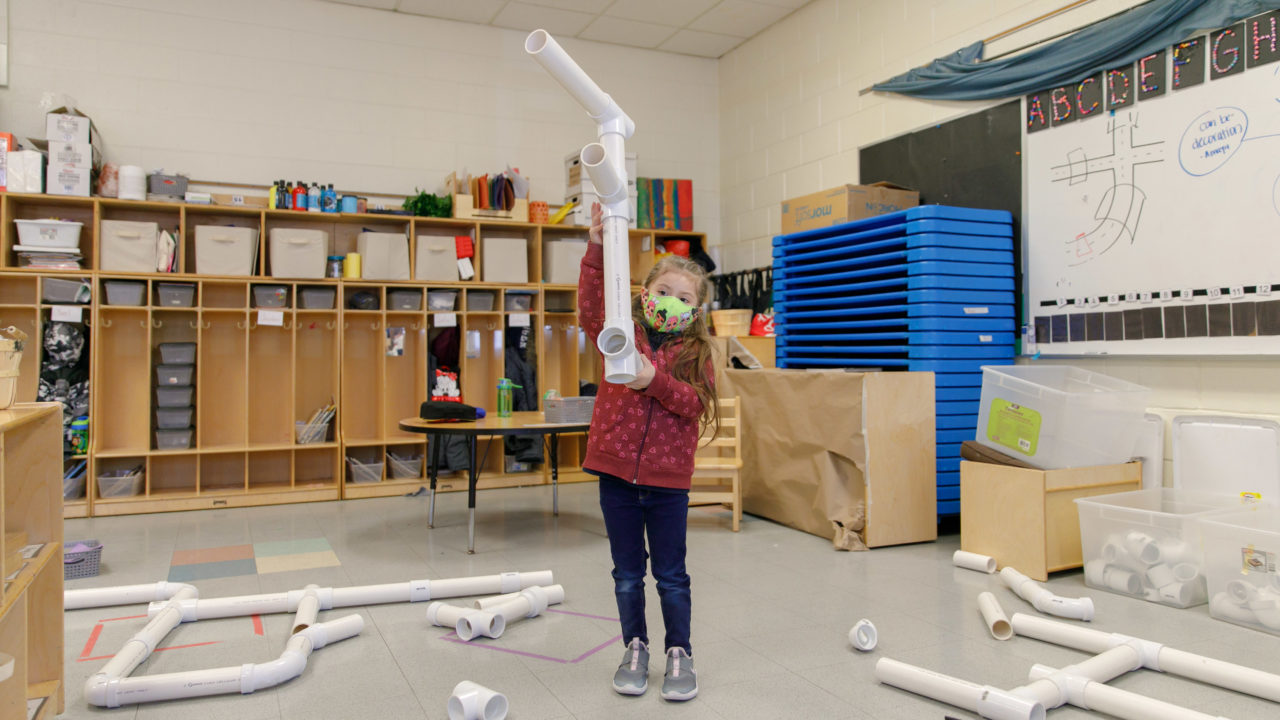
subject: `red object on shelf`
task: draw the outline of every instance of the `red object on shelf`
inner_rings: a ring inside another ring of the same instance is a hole
[[[456,255],[458,259],[470,258],[474,256],[474,252],[473,243],[471,237],[465,235],[463,236],[455,236]]]
[[[667,252],[685,258],[689,258],[690,249],[689,242],[682,240],[669,240],[662,241],[666,251]]]

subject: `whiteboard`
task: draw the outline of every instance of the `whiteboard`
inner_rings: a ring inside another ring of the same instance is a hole
[[[1024,135],[1024,229],[1027,313],[1041,354],[1280,354],[1280,200],[1280,63],[1272,63],[1061,125]]]

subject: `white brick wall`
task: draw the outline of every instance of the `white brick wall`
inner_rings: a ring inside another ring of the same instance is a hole
[[[771,239],[780,226],[779,204],[785,199],[858,179],[857,148],[985,107],[987,103],[930,102],[880,94],[858,95],[858,90],[1063,6],[1062,0],[816,0],[720,59],[720,141],[723,202],[720,256],[727,271],[757,267],[771,263]],[[1272,358],[1117,358],[1062,360],[1146,385],[1154,389],[1153,405],[1166,417],[1185,412],[1228,412],[1280,416],[1280,375]],[[1136,0],[1096,0],[1076,10],[990,44],[987,54],[995,54],[1090,22],[1136,4]]]
[[[0,89],[0,128],[20,136],[41,137],[44,123],[37,107],[43,92],[67,93],[92,116],[106,138],[111,161],[182,171],[200,179],[266,184],[278,178],[333,182],[336,187],[370,192],[409,193],[416,187],[434,190],[450,171],[496,172],[512,163],[531,178],[533,200],[563,201],[563,156],[595,138],[586,114],[523,51],[523,32],[305,0],[10,0],[10,86]],[[693,179],[696,228],[717,238],[720,220],[718,69],[717,61],[569,39],[561,43],[636,120],[638,131],[628,149],[639,153],[640,174]]]

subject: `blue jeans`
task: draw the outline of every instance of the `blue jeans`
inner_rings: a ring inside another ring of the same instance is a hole
[[[624,643],[638,637],[647,645],[649,641],[646,628],[644,582],[646,571],[646,560],[650,560],[659,596],[665,628],[665,648],[681,647],[690,655],[691,582],[685,566],[688,493],[655,490],[610,477],[601,477],[599,482],[600,502],[609,539],[614,568],[612,572]],[[648,552],[644,542],[647,530]]]

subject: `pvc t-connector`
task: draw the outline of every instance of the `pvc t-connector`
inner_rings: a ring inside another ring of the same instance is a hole
[[[978,700],[976,710],[981,717],[993,720],[1044,720],[1046,716],[1045,708],[1037,700],[1021,697],[1011,692],[989,686],[983,686],[983,692]]]

